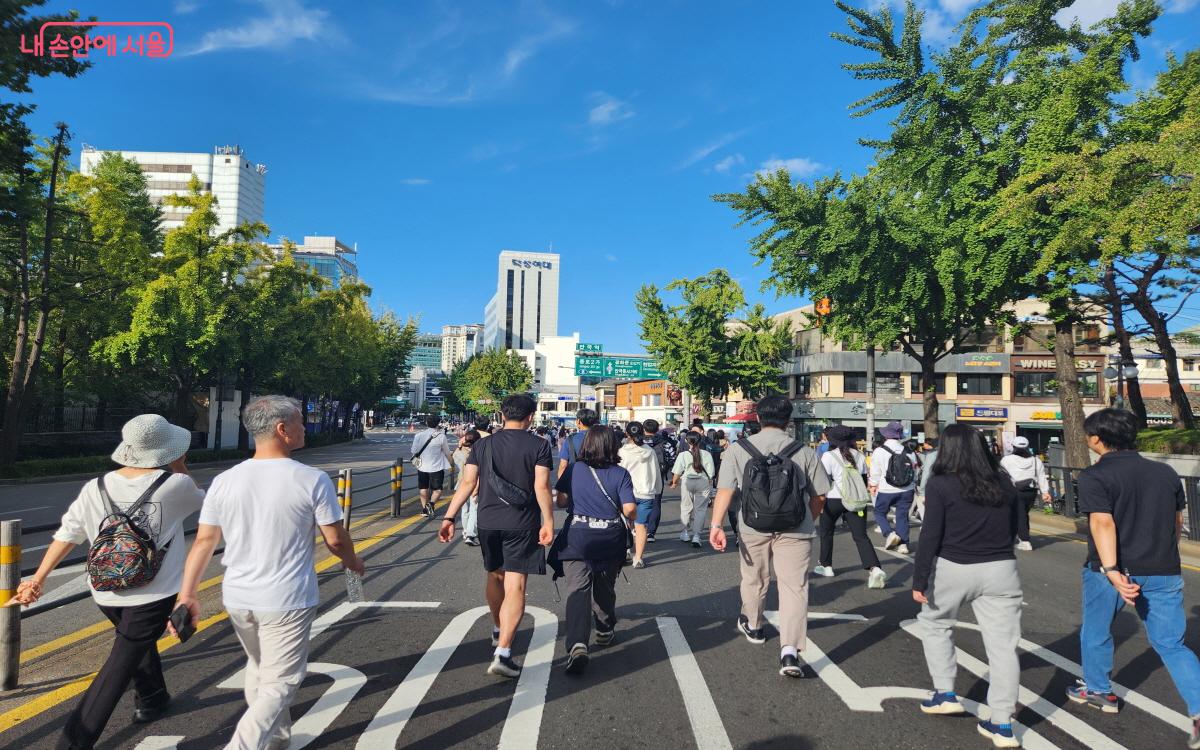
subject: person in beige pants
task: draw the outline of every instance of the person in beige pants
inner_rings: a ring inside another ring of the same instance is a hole
[[[814,521],[822,512],[829,479],[811,448],[799,445],[784,431],[791,418],[792,406],[786,395],[774,394],[759,400],[757,412],[762,428],[761,432],[739,441],[726,450],[718,476],[718,492],[713,508],[710,542],[714,549],[723,551],[727,544],[722,522],[736,491],[743,491],[742,507],[739,511],[740,573],[741,613],[736,626],[751,643],[764,644],[763,610],[773,565],[778,585],[779,603],[780,675],[799,678],[803,674],[799,654],[805,647],[808,606],[807,578],[813,540],[816,536]],[[747,523],[746,502],[741,482],[751,455],[745,442],[764,455],[789,456],[804,478],[803,499],[807,501],[805,517],[799,525],[782,531],[764,532]]]

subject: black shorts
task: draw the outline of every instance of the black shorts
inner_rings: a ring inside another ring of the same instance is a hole
[[[539,543],[537,530],[498,530],[478,529],[478,537],[485,567],[488,572],[502,571],[518,573],[544,575],[546,571],[545,556],[545,548]]]
[[[428,489],[441,491],[443,488],[445,474],[444,470],[433,472],[424,472],[418,471],[418,490],[424,490]]]

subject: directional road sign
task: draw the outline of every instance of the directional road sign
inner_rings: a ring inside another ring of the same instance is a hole
[[[603,347],[601,344],[589,343],[577,343],[576,350],[577,355],[600,355],[603,351]]]
[[[600,357],[585,357],[577,356],[575,359],[575,375],[585,377],[603,377],[604,358]]]

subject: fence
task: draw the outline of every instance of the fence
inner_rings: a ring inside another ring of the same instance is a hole
[[[1052,509],[1068,518],[1077,518],[1079,514],[1078,479],[1081,469],[1052,464],[1047,464],[1048,478],[1051,487]],[[1200,518],[1200,477],[1181,474],[1180,478],[1185,498],[1183,537],[1192,541],[1200,541],[1200,524],[1192,524],[1191,519]]]
[[[343,511],[345,528],[350,529],[352,511],[359,511],[388,501],[390,517],[400,516],[404,490],[415,490],[416,472],[409,472],[414,480],[412,487],[404,488],[404,463],[396,461],[390,464],[369,469],[340,469],[330,475],[335,478],[338,503]],[[20,620],[90,598],[89,588],[80,592],[59,598],[51,602],[26,608],[0,608],[0,690],[12,689],[17,685],[20,650]],[[50,532],[58,529],[58,523],[46,524],[21,528],[20,520],[0,522],[0,606],[11,597],[21,577],[36,573],[37,566],[20,569],[21,547],[20,538],[25,535]],[[363,482],[361,478],[387,472],[386,479],[357,487],[356,481]],[[86,562],[86,554],[63,560],[59,566],[76,565]],[[185,537],[194,536],[196,529],[185,530]],[[365,499],[372,493],[380,495],[372,499]]]

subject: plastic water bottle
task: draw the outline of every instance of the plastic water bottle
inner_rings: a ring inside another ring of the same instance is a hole
[[[347,569],[344,572],[348,601],[352,603],[358,603],[364,601],[364,594],[361,576],[351,570]]]

